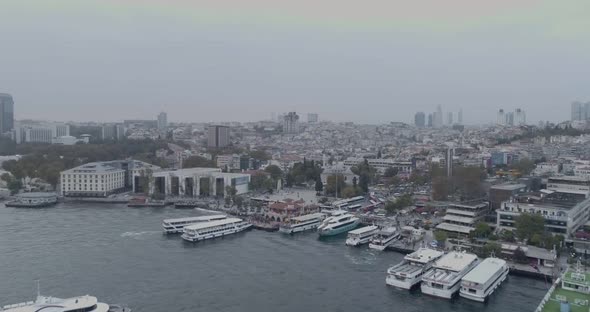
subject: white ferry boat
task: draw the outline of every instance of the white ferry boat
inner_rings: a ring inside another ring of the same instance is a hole
[[[441,258],[444,254],[443,252],[427,248],[420,248],[420,249],[406,256],[402,262],[393,267],[389,268],[386,280],[386,284],[397,288],[409,290],[421,283],[423,274],[428,271],[437,260]]]
[[[177,234],[182,233],[185,226],[198,223],[225,219],[228,217],[225,215],[209,215],[205,216],[191,217],[172,219],[167,219],[163,220],[162,226],[166,234]]]
[[[466,275],[462,279],[461,283],[460,296],[464,298],[480,302],[484,302],[500,285],[506,278],[509,272],[509,268],[505,260],[491,257],[493,258],[487,258]]]
[[[351,246],[359,246],[363,244],[369,243],[373,237],[377,232],[379,228],[373,225],[371,226],[366,226],[355,230],[349,231],[347,236],[346,245]]]
[[[385,227],[377,232],[370,241],[369,248],[374,250],[383,251],[400,237],[400,234],[396,227]]]
[[[332,236],[340,234],[345,233],[356,228],[360,222],[360,219],[351,214],[350,214],[345,211],[334,211],[331,217],[326,218],[318,228],[318,232],[320,236]]]
[[[0,309],[3,312],[35,312],[39,311],[56,312],[70,312],[74,311],[95,312],[130,312],[131,309],[114,305],[110,306],[107,304],[98,302],[96,297],[86,295],[67,299],[63,299],[51,297],[38,296],[35,301],[26,302],[5,306]]]
[[[315,229],[322,223],[326,216],[324,213],[314,213],[310,214],[297,217],[291,218],[289,223],[280,226],[279,231],[286,234],[292,234],[304,231]]]
[[[184,231],[182,238],[187,241],[193,242],[225,236],[237,233],[249,229],[253,225],[238,218],[226,218],[228,219],[217,220],[208,222],[204,222],[186,226],[184,227]]]
[[[461,286],[461,279],[479,263],[479,259],[476,255],[463,252],[458,252],[452,251],[435,262],[432,268],[422,276],[421,292],[425,294],[443,298],[450,299],[458,292]]]

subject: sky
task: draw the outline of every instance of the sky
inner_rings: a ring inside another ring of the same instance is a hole
[[[462,110],[466,124],[494,122],[498,110],[525,109],[529,123],[543,120],[560,121],[569,119],[571,101],[590,101],[590,0],[444,0],[74,0],[0,0],[0,91],[14,95],[16,119],[43,119],[67,121],[117,121],[125,119],[154,119],[161,110],[167,112],[169,121],[251,121],[269,119],[273,113],[295,111],[304,116],[308,113],[318,113],[323,120],[381,123],[393,121],[412,122],[416,111],[434,112],[439,104],[445,112]]]

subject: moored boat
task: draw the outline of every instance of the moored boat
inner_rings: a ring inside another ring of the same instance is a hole
[[[346,241],[346,245],[351,246],[358,246],[369,243],[369,242],[377,232],[379,228],[377,226],[371,225],[372,226],[367,226],[357,229],[348,232],[347,240]]]
[[[451,299],[459,290],[461,286],[461,279],[479,263],[479,260],[477,256],[469,253],[452,251],[435,262],[431,269],[423,275],[422,280],[421,289],[422,293],[433,296],[447,299]]]
[[[383,228],[376,233],[371,240],[369,244],[369,248],[374,250],[383,251],[400,237],[400,234],[396,227],[389,226],[384,228]]]
[[[226,219],[228,216],[220,214],[218,215],[210,215],[194,217],[179,218],[173,219],[167,219],[163,220],[162,226],[166,234],[174,234],[183,233],[184,227],[193,224],[218,220]]]
[[[461,283],[460,296],[464,298],[480,302],[484,302],[501,284],[507,277],[509,270],[507,263],[501,259],[492,257],[484,260],[466,275],[462,278]]]
[[[217,220],[208,222],[204,222],[186,226],[184,228],[184,232],[182,236],[183,239],[190,242],[195,242],[230,235],[244,231],[252,227],[252,224],[238,218],[226,218],[228,219]]]
[[[423,274],[431,268],[435,261],[441,258],[445,254],[441,251],[427,248],[420,248],[420,249],[406,256],[402,262],[388,269],[388,274],[386,280],[386,284],[397,288],[409,290],[421,283]]]
[[[310,214],[291,218],[288,223],[283,223],[279,228],[279,232],[287,234],[292,234],[309,230],[316,229],[322,222],[326,216],[324,213],[314,213]]]
[[[350,214],[345,211],[334,211],[330,217],[326,218],[318,228],[318,234],[321,236],[334,236],[340,234],[345,233],[356,228],[360,224],[360,219],[351,214]]]

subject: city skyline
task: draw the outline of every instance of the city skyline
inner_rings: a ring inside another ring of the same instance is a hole
[[[417,5],[399,1],[385,2],[374,0],[364,5],[328,1],[319,5],[308,0],[292,3],[278,3],[256,0],[248,5],[235,4],[235,8],[212,1],[161,1],[139,2],[62,0],[55,6],[32,0],[6,0],[1,6],[5,16],[0,22],[0,34],[4,43],[0,92],[12,94],[18,106],[15,118],[91,121],[149,117],[159,110],[168,112],[170,120],[185,121],[259,120],[270,111],[312,111],[329,120],[374,123],[412,120],[415,111],[428,111],[437,103],[454,112],[464,108],[464,120],[474,124],[492,122],[498,107],[520,107],[529,113],[527,117],[531,123],[541,120],[559,121],[569,119],[569,106],[572,101],[590,98],[586,87],[590,78],[582,71],[590,62],[590,43],[586,16],[587,1],[572,1],[567,10],[553,2],[503,1],[487,4],[453,1],[444,6],[432,0]],[[335,5],[341,14],[332,14]],[[435,9],[422,10],[424,4]]]

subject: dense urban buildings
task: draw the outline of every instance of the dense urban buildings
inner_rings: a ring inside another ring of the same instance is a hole
[[[208,147],[215,148],[220,148],[227,147],[230,143],[230,128],[227,126],[216,125],[212,125],[208,127]]]
[[[46,143],[51,144],[59,140],[58,139],[62,137],[70,137],[70,126],[64,123],[48,122],[21,122],[16,123],[14,138],[17,144],[26,143]]]
[[[0,135],[4,134],[13,130],[14,128],[14,102],[12,97],[10,94],[0,93]]]
[[[168,196],[186,196],[190,197],[209,196],[218,196],[222,197],[226,196],[227,187],[235,189],[235,194],[238,195],[249,192],[250,175],[239,173],[222,173],[220,168],[187,168],[189,169],[169,170],[159,170],[153,172],[153,179],[148,181],[149,187],[147,193]],[[133,189],[137,192],[145,192],[145,190],[138,189],[141,183],[142,175],[136,173],[134,176],[134,184]]]
[[[512,112],[507,112],[503,109],[499,109],[497,116],[497,122],[496,120],[497,125],[506,126],[519,126],[526,125],[526,114],[524,110],[519,108]]]

